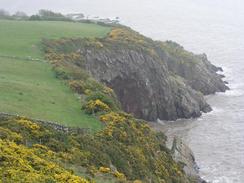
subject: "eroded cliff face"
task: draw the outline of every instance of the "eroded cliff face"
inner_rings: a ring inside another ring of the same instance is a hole
[[[62,40],[57,47],[57,43],[47,44],[49,49],[55,50],[58,54],[62,53],[67,54],[73,53],[78,54],[81,59],[67,64],[71,64],[85,70],[94,78],[112,88],[115,92],[122,106],[123,110],[145,120],[154,121],[158,119],[165,120],[174,120],[180,118],[188,118],[200,116],[202,112],[209,112],[211,108],[204,99],[203,94],[208,94],[226,90],[227,88],[221,78],[216,72],[220,69],[211,64],[204,55],[199,56],[186,51],[177,44],[170,42],[156,42],[137,33],[127,28],[122,27],[113,29],[107,37],[102,39],[90,39]]]
[[[222,68],[214,66],[208,59],[206,54],[196,55],[192,53],[187,51],[181,46],[176,43],[171,41],[168,41],[163,43],[158,42],[159,48],[155,49],[162,59],[167,65],[169,70],[175,74],[180,76],[186,80],[187,84],[191,86],[195,90],[199,91],[206,95],[212,94],[218,92],[224,92],[229,89],[222,80],[223,75],[217,74],[218,71],[222,71]]]
[[[129,113],[133,113],[138,118],[142,118],[147,120],[154,121],[158,118],[168,120],[174,120],[178,118],[187,118],[200,116],[201,111],[208,112],[210,109],[209,105],[204,101],[203,97],[200,93],[193,90],[179,77],[169,71],[166,64],[162,62],[159,57],[150,55],[150,54],[139,48],[130,49],[124,45],[117,44],[116,47],[107,49],[91,49],[87,52],[83,53],[86,61],[85,64],[86,70],[99,81],[114,89],[121,103],[124,110]]]

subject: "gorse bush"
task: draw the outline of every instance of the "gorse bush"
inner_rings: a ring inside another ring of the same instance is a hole
[[[49,182],[75,182],[79,182],[91,180],[96,180],[96,176],[109,176],[118,181],[125,180],[129,181],[140,180],[144,182],[188,182],[188,180],[179,164],[175,163],[165,145],[165,136],[152,131],[145,123],[136,121],[132,116],[125,113],[119,113],[111,112],[100,117],[107,124],[103,130],[94,134],[84,133],[69,133],[59,132],[47,126],[36,123],[29,119],[25,118],[8,118],[0,119],[0,136],[2,137],[0,143],[0,160],[1,158],[0,174],[6,181],[11,180],[11,176],[15,175],[13,181],[24,180],[26,182]],[[81,179],[80,174],[85,175],[85,177]]]
[[[0,172],[0,176],[3,182],[24,182],[29,183],[38,182],[42,183],[49,182],[58,182],[63,183],[70,182],[85,183],[89,183],[89,181],[73,174],[72,171],[65,170],[64,168],[55,162],[56,157],[54,152],[50,151],[47,147],[41,146],[34,146],[30,149],[22,145],[19,145],[14,142],[8,140],[4,140],[0,139],[0,157],[1,161]],[[44,157],[48,155],[48,158]]]
[[[89,100],[83,107],[86,113],[90,114],[94,114],[98,112],[107,112],[111,110],[110,107],[99,99],[94,99],[96,100]]]
[[[101,92],[94,92],[89,95],[88,96],[86,99],[89,103],[89,101],[94,101],[99,100],[105,104],[110,108],[113,110],[114,110],[118,109],[116,104],[112,97],[108,94],[105,94]]]

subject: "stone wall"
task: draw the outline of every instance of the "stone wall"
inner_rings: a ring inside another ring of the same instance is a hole
[[[68,127],[64,125],[62,125],[57,122],[47,121],[39,119],[33,119],[29,118],[34,122],[35,122],[44,126],[50,127],[58,131],[66,133],[87,133],[91,131],[91,129],[87,128],[70,127]],[[17,117],[21,117],[20,115],[16,114],[12,114],[8,113],[0,112],[0,118],[6,118]]]

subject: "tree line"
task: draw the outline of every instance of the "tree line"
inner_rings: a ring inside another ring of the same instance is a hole
[[[3,9],[0,9],[0,19],[15,20],[29,20],[36,21],[34,20],[42,21],[40,20],[53,21],[70,21],[73,19],[67,16],[60,13],[55,12],[48,10],[42,9],[37,12],[39,13],[29,16],[24,12],[22,11],[18,11],[13,14],[12,14],[7,11]],[[80,15],[82,15],[81,13]]]

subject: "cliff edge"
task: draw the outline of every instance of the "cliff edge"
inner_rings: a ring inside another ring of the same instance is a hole
[[[222,80],[222,76],[216,73],[222,68],[216,67],[209,62],[205,54],[201,55],[196,55],[185,50],[178,44],[171,41],[162,42],[158,41],[154,41],[126,27],[113,27],[112,30],[105,38],[81,39],[64,39],[56,41],[45,41],[46,55],[58,54],[57,55],[63,54],[64,58],[61,62],[66,67],[82,69],[98,81],[113,89],[124,111],[132,114],[136,117],[150,121],[163,120],[175,120],[179,118],[188,118],[200,116],[202,112],[210,112],[211,108],[204,99],[203,95],[210,94],[217,92],[225,92],[228,88]],[[77,59],[65,59],[65,55],[71,54],[76,55]]]

